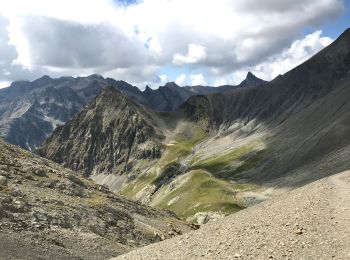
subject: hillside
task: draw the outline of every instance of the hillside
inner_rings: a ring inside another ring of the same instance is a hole
[[[155,207],[169,209],[187,220],[202,223],[230,214],[284,192],[321,178],[350,168],[350,161],[346,159],[350,156],[350,103],[347,97],[350,95],[349,61],[350,49],[350,30],[347,30],[332,44],[307,61],[291,71],[262,86],[237,88],[230,92],[196,96],[192,97],[177,110],[169,113],[157,113],[150,110],[145,114],[141,106],[136,107],[150,125],[154,126],[164,137],[157,141],[160,148],[159,159],[152,160],[148,159],[136,161],[136,167],[126,172],[116,168],[106,175],[104,170],[95,171],[91,177],[98,183],[110,185],[111,189],[129,198],[137,200]],[[74,136],[65,136],[57,132],[45,143],[42,155],[60,162],[56,157],[60,156],[62,147],[74,147],[74,143],[84,143],[84,135]],[[97,169],[106,158],[115,157],[113,151],[124,147],[118,145],[112,149],[106,149],[106,154],[93,164]],[[92,158],[98,156],[98,152],[79,146],[79,156],[74,158],[81,162],[85,157],[80,155],[87,154]],[[76,116],[70,123],[62,128],[67,130],[74,126],[81,126],[83,120]],[[116,128],[122,139],[128,139],[128,134]],[[126,111],[135,105],[129,99]],[[75,168],[75,163],[65,164],[71,168]],[[74,131],[81,132],[82,127],[76,127]],[[124,118],[121,122],[127,124],[128,120]],[[83,173],[88,166],[80,169]],[[58,142],[49,140],[62,140]]]
[[[161,159],[154,167],[153,171],[149,171],[130,183],[121,190],[121,194],[148,203],[153,206],[173,210],[182,217],[202,223],[239,210],[313,181],[350,168],[350,163],[347,159],[350,155],[350,100],[350,84],[348,56],[350,55],[350,29],[334,43],[306,62],[288,73],[261,87],[240,89],[227,93],[192,97],[172,116],[180,119],[174,131],[179,133],[168,140],[174,140],[174,145],[167,148]],[[170,180],[164,177],[172,169],[177,166],[177,175],[171,175]],[[197,133],[192,126],[201,127],[203,135]],[[163,178],[167,182],[158,182],[159,178]]]
[[[315,182],[285,194],[279,197],[241,211],[216,222],[205,225],[199,230],[139,249],[113,259],[255,259],[348,259],[350,255],[350,171],[346,171]]]
[[[105,259],[128,251],[135,247],[142,246],[192,230],[189,225],[181,221],[172,213],[153,209],[138,203],[127,200],[110,192],[106,187],[98,185],[87,179],[78,176],[73,172],[45,159],[39,157],[0,140],[0,259]]]

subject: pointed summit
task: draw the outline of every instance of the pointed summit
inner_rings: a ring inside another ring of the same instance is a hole
[[[146,87],[144,91],[147,92],[151,92],[152,90],[147,84]]]
[[[247,74],[246,79],[254,77],[255,78],[256,78],[254,74],[253,73],[249,71]]]
[[[240,83],[239,86],[240,87],[245,87],[258,86],[263,84],[267,82],[257,77],[251,72],[249,71],[246,76],[245,80]]]

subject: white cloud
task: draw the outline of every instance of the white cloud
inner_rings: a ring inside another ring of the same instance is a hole
[[[223,79],[216,79],[214,82],[213,86],[216,87],[226,85],[228,84],[227,80],[222,78]]]
[[[138,85],[148,82],[159,83],[158,71],[165,66],[186,66],[200,74],[207,79],[214,77],[229,83],[233,80],[232,72],[251,67],[258,73],[265,76],[270,73],[269,77],[289,68],[307,56],[298,46],[286,53],[285,48],[291,45],[302,33],[306,27],[316,27],[329,21],[340,15],[343,8],[343,0],[290,0],[286,1],[276,0],[243,0],[239,1],[225,0],[144,0],[128,6],[122,5],[110,0],[25,0],[0,0],[0,54],[6,53],[6,64],[0,64],[0,80],[32,79],[42,74],[49,74],[53,76],[67,75],[79,75],[94,72],[107,76],[117,77]],[[312,51],[326,45],[321,42]],[[1,72],[4,68],[9,72],[8,76]],[[5,17],[7,21],[2,23],[1,16]]]
[[[204,74],[191,74],[190,77],[192,86],[202,85],[206,85],[207,83],[203,75]]]
[[[176,65],[180,65],[197,63],[204,60],[206,57],[206,48],[203,46],[195,44],[189,44],[188,47],[188,51],[186,55],[184,55],[177,53],[174,55],[173,62]]]
[[[175,82],[175,83],[180,86],[183,86],[185,83],[187,79],[187,76],[184,74],[179,75],[176,79]]]
[[[317,31],[304,37],[303,39],[294,41],[290,47],[284,50],[280,53],[271,57],[266,61],[249,68],[247,68],[243,71],[236,71],[236,78],[239,78],[239,75],[245,74],[247,70],[251,71],[255,74],[267,80],[270,80],[281,74],[283,74],[287,72],[291,69],[299,65],[305,61],[325,47],[329,45],[333,40],[328,37],[321,37],[322,31]]]
[[[4,88],[8,87],[11,83],[8,81],[0,81],[0,89],[3,88]]]
[[[162,83],[166,83],[168,79],[166,75],[160,75],[159,78],[161,82]]]
[[[307,35],[303,38],[299,40],[294,41],[288,48],[286,48],[279,53],[271,56],[264,61],[253,66],[241,68],[232,73],[225,76],[221,78],[216,79],[215,85],[222,85],[218,82],[226,82],[229,84],[238,84],[246,78],[247,71],[250,71],[257,76],[265,80],[271,80],[277,76],[283,74],[287,72],[291,69],[299,65],[314,55],[322,49],[327,46],[333,41],[331,38],[322,36],[322,31],[314,31],[316,32]]]

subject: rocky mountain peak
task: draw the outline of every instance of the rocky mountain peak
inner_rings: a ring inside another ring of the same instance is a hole
[[[137,165],[140,161],[144,166],[147,161],[157,158],[161,155],[161,141],[164,137],[159,130],[157,130],[156,123],[151,120],[147,109],[131,100],[125,96],[118,90],[111,86],[105,88],[88,106],[75,116],[72,120],[62,127],[59,127],[47,140],[39,151],[40,154],[63,164],[72,169],[79,171],[88,176],[94,173],[110,173],[115,172],[121,174],[125,173],[133,168],[137,168]],[[67,136],[74,137],[67,140]]]
[[[42,77],[37,80],[51,80],[52,78],[48,75],[43,75]]]
[[[240,83],[239,85],[240,87],[257,86],[261,85],[267,82],[257,77],[251,72],[249,71],[246,76],[245,80]]]
[[[53,80],[50,76],[46,75],[43,76],[33,81],[33,84],[40,87],[40,86],[48,84]]]
[[[151,93],[153,91],[147,84],[146,87],[144,91],[146,93]]]
[[[256,79],[257,78],[253,73],[249,71],[246,76],[246,79],[249,80]]]
[[[168,88],[179,88],[179,86],[174,82],[170,82],[166,83],[163,87]]]
[[[90,75],[86,78],[93,79],[104,79],[104,77],[102,75],[98,74],[92,74]]]

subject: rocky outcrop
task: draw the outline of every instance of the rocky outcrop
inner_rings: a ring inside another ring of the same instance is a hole
[[[150,208],[135,202],[124,199],[114,194],[104,187],[97,185],[54,163],[13,146],[0,141],[0,244],[9,246],[0,250],[0,258],[45,258],[48,250],[54,259],[76,258],[93,259],[104,259],[130,250],[135,247],[144,245],[180,234],[191,229],[188,225],[177,219],[174,214]],[[23,246],[14,250],[14,244]]]

